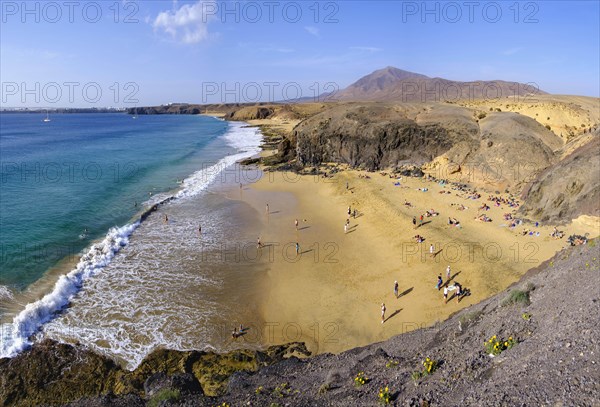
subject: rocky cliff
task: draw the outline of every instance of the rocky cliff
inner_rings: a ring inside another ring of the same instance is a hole
[[[318,165],[325,162],[339,162],[370,170],[377,170],[409,164],[420,166],[441,178],[446,178],[452,173],[457,180],[496,189],[509,189],[520,192],[524,184],[532,179],[557,160],[555,151],[562,147],[562,140],[533,119],[515,113],[483,112],[452,105],[436,104],[405,104],[357,103],[334,106],[301,122],[293,131],[298,162],[303,165]]]
[[[563,222],[581,215],[600,216],[600,131],[596,131],[585,144],[580,146],[560,161],[544,170],[542,174],[530,183],[523,193],[524,204],[520,211],[526,216],[542,221]]]

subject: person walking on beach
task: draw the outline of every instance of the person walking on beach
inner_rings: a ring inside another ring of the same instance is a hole
[[[258,237],[257,240],[257,249],[261,249],[263,245],[262,244],[260,237]]]
[[[394,294],[397,299],[398,297],[399,286],[397,281],[395,281],[394,286]]]
[[[266,207],[266,213],[268,216],[269,212],[269,205],[267,202]]]
[[[422,213],[420,216],[420,226],[424,225],[423,224],[423,222],[424,218]]]
[[[344,226],[344,233],[346,234],[348,230],[348,223],[345,223]]]
[[[168,220],[168,216],[169,215],[165,214],[164,221],[164,223],[168,223],[169,219]]]
[[[449,287],[445,286],[443,292],[444,301],[445,305],[447,303],[448,295],[448,288]]]
[[[416,228],[416,218],[417,217],[413,216],[412,223],[413,223],[413,227]]]
[[[438,279],[436,286],[437,289],[440,290],[441,286],[442,288],[443,282],[441,275],[440,276],[439,274]]]
[[[451,273],[451,269],[449,264],[446,269],[446,272],[447,280],[450,280]]]
[[[433,244],[431,244],[430,247],[429,252],[430,250],[430,256],[433,257],[434,257],[435,253],[435,248]]]
[[[353,211],[353,215],[354,219],[356,219],[357,213],[356,207]]]
[[[199,224],[198,229],[199,234],[203,233],[202,232],[201,224]]]
[[[296,242],[295,245],[296,254],[298,255],[300,251],[300,247],[298,242]]]
[[[347,180],[346,185],[346,190],[350,189],[349,188],[349,184]]]
[[[385,316],[386,308],[384,303],[382,303],[381,306],[381,323],[383,324],[385,320]]]
[[[350,218],[351,214],[351,207],[349,206],[347,211],[348,219]]]
[[[298,230],[298,226],[299,224],[298,219],[295,219],[295,226],[296,230]]]

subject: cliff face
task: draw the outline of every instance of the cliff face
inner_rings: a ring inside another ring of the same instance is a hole
[[[590,141],[579,147],[563,159],[545,170],[523,193],[524,206],[520,210],[524,215],[541,221],[563,222],[581,215],[600,216],[600,131],[596,131]]]
[[[421,165],[446,152],[460,141],[467,141],[469,137],[454,133],[438,123],[420,124],[403,112],[384,105],[360,105],[338,106],[316,115],[300,123],[294,130],[294,135],[297,142],[297,159],[301,165],[317,165],[324,162],[341,162],[357,167],[373,170],[405,164]]]
[[[304,120],[293,130],[298,162],[303,165],[318,165],[324,162],[339,162],[370,170],[377,170],[409,164],[423,166],[439,178],[449,178],[455,181],[470,183],[496,189],[510,189],[520,192],[523,185],[556,161],[555,151],[563,145],[561,139],[533,119],[513,113],[484,113],[456,106],[435,104],[431,105],[415,104],[396,105],[392,104],[363,103],[337,106]]]
[[[594,406],[600,398],[600,327],[596,321],[600,309],[600,293],[595,285],[600,271],[600,251],[596,241],[590,241],[587,245],[567,248],[536,269],[530,271],[520,282],[491,298],[461,311],[446,321],[429,328],[416,330],[385,341],[335,355],[325,354],[301,360],[292,355],[307,354],[300,344],[269,348],[266,352],[239,351],[220,356],[203,352],[155,351],[133,372],[124,371],[109,360],[81,347],[45,342],[14,358],[0,360],[0,404],[9,406],[56,405],[68,404],[74,407],[107,406],[142,406],[168,390],[172,401],[181,406],[248,405],[329,406],[377,406],[380,389],[388,386],[392,404],[401,406],[446,405],[577,405]],[[492,338],[513,343],[494,357],[490,357],[485,345]],[[436,362],[436,367],[427,375],[415,374],[424,370],[423,362],[427,357]],[[355,388],[354,377],[362,371],[368,379],[364,385]]]

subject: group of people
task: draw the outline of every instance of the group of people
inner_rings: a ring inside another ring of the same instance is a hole
[[[473,218],[476,220],[483,222],[492,222],[492,220],[491,218],[484,214],[483,214]]]
[[[431,209],[426,211],[425,214],[426,217],[434,217],[439,215],[439,212],[436,212],[433,208]]]
[[[554,227],[552,232],[551,232],[550,236],[556,239],[560,239],[564,236],[564,232],[563,231],[559,231],[556,227]]]
[[[509,198],[505,198],[501,196],[495,196],[491,195],[488,197],[488,201],[490,201],[494,202],[495,206],[499,207],[503,204],[508,206],[512,208],[517,208],[519,207],[519,203],[514,197],[510,196]]]

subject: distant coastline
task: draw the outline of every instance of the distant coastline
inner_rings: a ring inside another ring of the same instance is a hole
[[[85,113],[126,113],[128,109],[124,108],[47,108],[2,108],[0,110],[0,114],[10,113],[29,114],[44,114],[47,112],[55,114]]]

